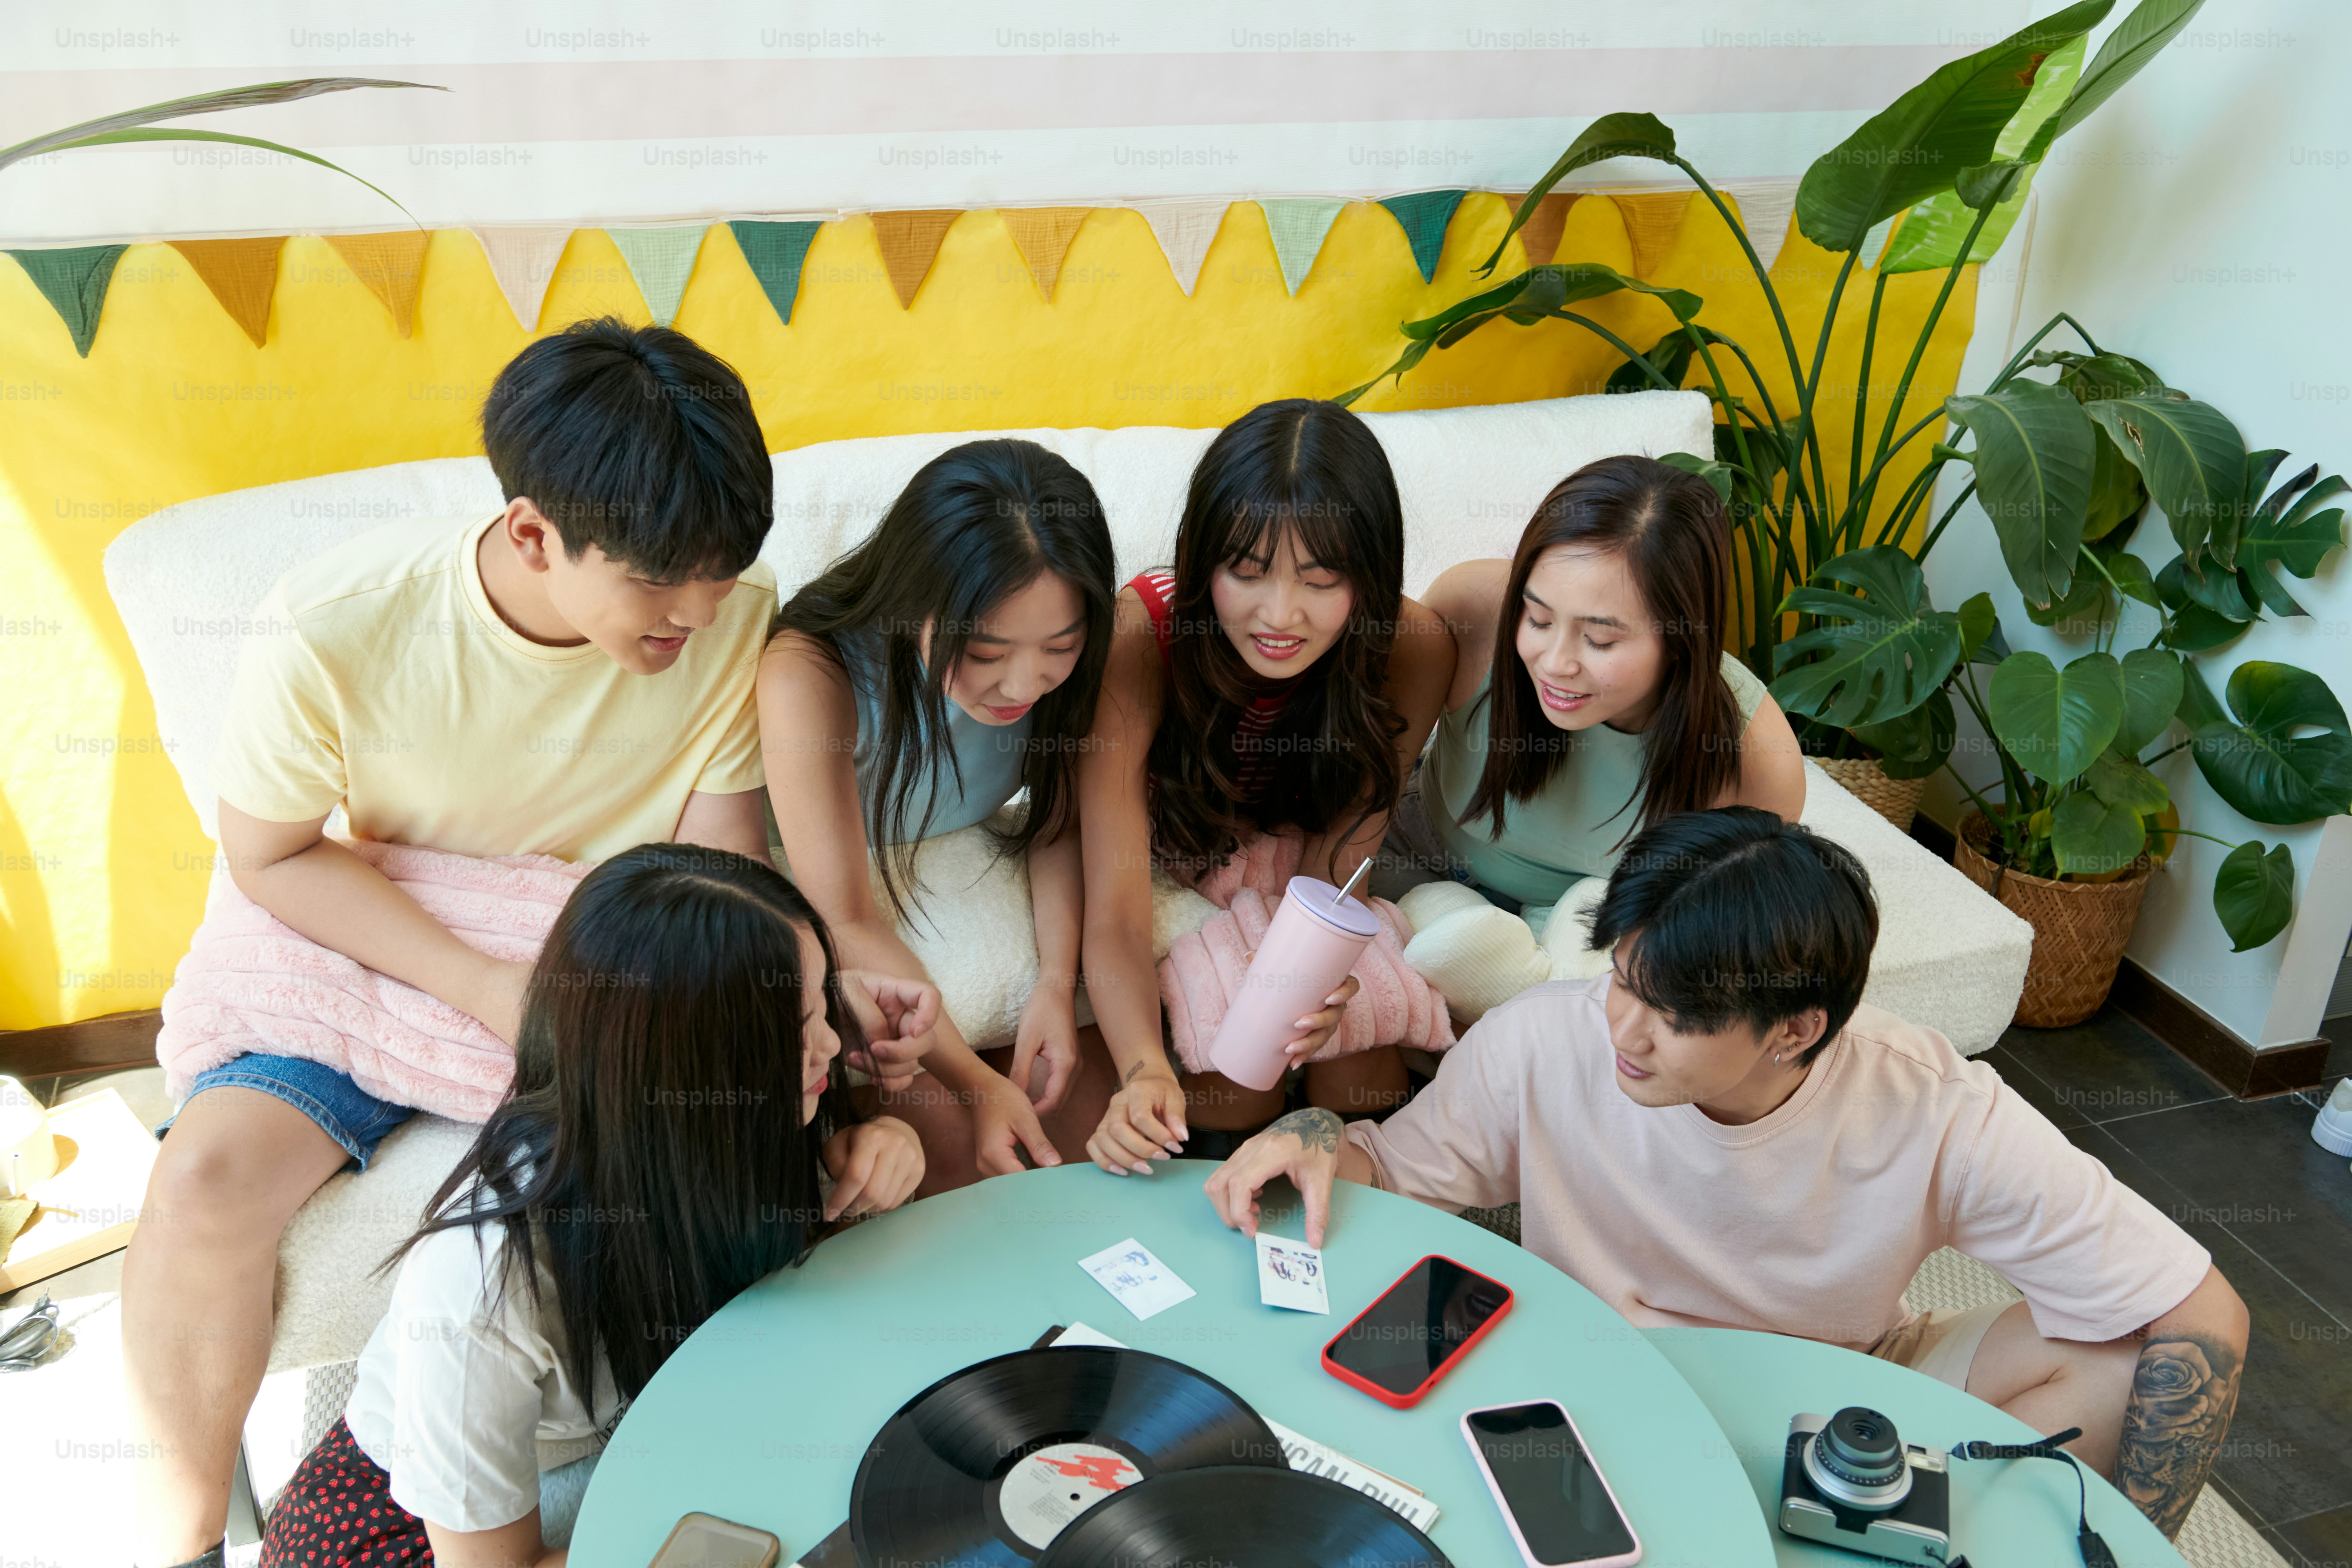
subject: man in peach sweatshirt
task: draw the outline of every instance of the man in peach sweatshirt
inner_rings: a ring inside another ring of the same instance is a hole
[[[1536,986],[1482,1017],[1412,1102],[1377,1125],[1307,1109],[1281,1119],[1219,1166],[1205,1189],[1224,1222],[1253,1234],[1265,1183],[1288,1175],[1306,1196],[1308,1241],[1320,1245],[1334,1178],[1370,1184],[1450,1210],[1521,1203],[1524,1244],[1640,1326],[1693,1324],[1780,1332],[1864,1350],[1964,1389],[2046,1433],[2082,1428],[2068,1448],[2111,1478],[2168,1537],[2179,1532],[2232,1416],[2247,1342],[2247,1311],[2203,1248],[2009,1089],[1990,1065],[1963,1058],[1942,1036],[1861,1002],[1878,921],[1866,874],[1848,850],[1765,812],[1737,807],[1671,817],[1636,837],[1593,918],[1594,945],[1614,950],[1610,975]],[[1922,1261],[1945,1245],[1989,1265],[2026,1297],[2007,1306],[1914,1314],[1901,1294]]]

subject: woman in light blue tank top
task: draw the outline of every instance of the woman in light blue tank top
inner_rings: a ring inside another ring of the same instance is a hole
[[[1795,820],[1805,799],[1801,755],[1788,721],[1758,679],[1722,647],[1721,628],[1732,583],[1729,531],[1718,497],[1702,479],[1651,458],[1627,456],[1600,459],[1560,481],[1537,510],[1512,559],[1464,562],[1439,576],[1427,602],[1454,630],[1460,655],[1454,689],[1384,849],[1380,889],[1450,874],[1507,907],[1553,905],[1583,877],[1606,876],[1636,830],[1675,812],[1748,804]]]
[[[1111,1090],[1107,1056],[1087,1068],[1075,1016],[1083,883],[1074,777],[1111,646],[1115,586],[1112,546],[1099,502],[1086,477],[1034,442],[991,439],[953,447],[919,469],[867,540],[792,595],[781,609],[755,684],[773,830],[794,880],[832,929],[846,967],[930,979],[907,942],[910,921],[947,933],[970,914],[952,889],[917,887],[912,855],[921,841],[985,824],[999,858],[1022,857],[1028,875],[1040,972],[1013,1045],[995,1062],[975,1052],[943,1014],[919,1062],[879,1063],[880,1078],[859,1091],[915,1125],[928,1153],[925,1193],[1023,1168],[1022,1151],[1040,1165],[1059,1162],[1040,1114],[1053,1111],[1090,1131]],[[1025,810],[994,816],[1025,793]]]

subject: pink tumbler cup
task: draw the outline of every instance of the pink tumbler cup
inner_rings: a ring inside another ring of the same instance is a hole
[[[1264,1090],[1278,1083],[1289,1064],[1284,1048],[1300,1035],[1296,1020],[1323,1009],[1326,998],[1341,984],[1380,928],[1370,909],[1321,879],[1294,876],[1211,1045],[1209,1058],[1216,1070],[1245,1087]]]

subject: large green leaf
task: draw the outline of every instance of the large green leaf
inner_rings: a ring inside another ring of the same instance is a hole
[[[1647,112],[1619,112],[1600,116],[1580,133],[1538,184],[1528,190],[1493,253],[1477,270],[1480,276],[1491,275],[1509,240],[1530,219],[1543,198],[1567,174],[1590,164],[1622,155],[1671,162],[1676,153],[1673,130]]]
[[[2155,584],[2161,605],[2168,613],[2168,626],[2161,638],[2166,647],[2186,653],[2207,651],[2239,637],[2251,626],[2251,621],[2232,621],[2197,603],[2189,594],[2182,557],[2177,556],[2156,574]]]
[[[2294,863],[2288,847],[2283,844],[2266,852],[2260,840],[2251,840],[2233,848],[2217,870],[2213,892],[2214,910],[2233,942],[2233,952],[2245,952],[2266,944],[2283,931],[2293,914]]]
[[[1878,270],[1890,274],[1946,268],[1955,261],[1979,215],[1960,199],[1957,189],[1937,192],[1906,211],[1878,261]],[[1995,158],[2009,159],[2022,152],[2034,131],[2057,110],[2079,78],[2087,47],[2087,37],[2081,37],[2042,60],[2030,91],[1993,147]],[[1968,259],[1980,263],[1996,254],[2022,211],[2033,171],[2030,166],[1980,229]]]
[[[1937,69],[1811,164],[1801,182],[1795,204],[1796,223],[1805,237],[1827,250],[1857,250],[1874,226],[1938,191],[1951,189],[1961,170],[1990,162],[2000,136],[2030,94],[2038,66],[2105,19],[2114,0],[2082,0],[1999,43]]]
[[[2194,399],[2142,395],[2092,401],[2084,408],[2137,468],[2158,504],[2163,508],[2184,556],[2195,565],[2209,550],[2225,569],[2233,566],[2247,451],[2235,426],[2217,410]]]
[[[2118,662],[2110,655],[2095,652],[2072,660],[2062,671],[2046,655],[2029,650],[2014,654],[1995,671],[1987,688],[1987,706],[1999,742],[2028,773],[2052,785],[2065,784],[2081,774],[2115,739],[2123,717],[2123,687]]]
[[[2313,578],[2328,555],[2344,545],[2344,508],[2315,512],[2319,502],[2351,489],[2339,476],[2318,479],[2315,464],[2255,509],[2238,543],[2239,584],[2275,614],[2291,616],[2307,615],[2272,571],[2273,563],[2302,580]],[[2290,510],[2280,503],[2301,492]]]
[[[2086,542],[2105,538],[2143,510],[2149,498],[2137,469],[2105,431],[2095,426],[2095,457],[2083,535]]]
[[[2145,647],[2126,653],[2117,666],[2123,688],[2124,711],[2113,746],[2118,752],[2135,757],[2144,746],[2163,733],[2179,713],[2184,689],[2183,663],[2177,655],[2161,648]]]
[[[2097,431],[2072,395],[2052,384],[2020,379],[1995,395],[1947,397],[1946,411],[1976,437],[1974,462],[1980,504],[1991,519],[2011,576],[2028,605],[2047,606],[2063,594],[2074,570],[2090,490]]]
[[[2209,784],[2235,810],[2251,820],[2276,825],[2294,825],[2352,810],[2352,727],[2340,702],[2320,677],[2296,667],[2268,661],[2246,661],[2234,669],[2226,689],[2229,715],[2221,715],[2194,665],[2187,666],[2182,717],[2195,716],[2192,753]]]
[[[1856,726],[1850,731],[1856,740],[1878,753],[1882,771],[1891,779],[1903,780],[1927,777],[1946,764],[1957,740],[1956,716],[1948,689],[1938,689],[1914,711],[1879,724]]]
[[[2061,110],[2039,130],[2021,155],[2029,162],[2041,160],[2055,139],[2081,123],[2162,50],[2200,8],[2204,0],[2144,0],[2106,38]]]
[[[1915,710],[1943,684],[1958,662],[1961,647],[1958,616],[1932,609],[1919,568],[1908,554],[1894,546],[1872,546],[1837,556],[1816,570],[1811,583],[1836,582],[1859,589],[1865,597],[1811,584],[1790,591],[1780,610],[1818,616],[1817,625],[1778,645],[1771,693],[1785,710],[1822,721],[1836,729],[1885,721]]]
[[[2119,552],[2105,561],[2109,574],[2125,595],[2152,607],[2160,607],[2162,603],[2151,574],[2144,563],[2135,554]]]
[[[1962,639],[1962,660],[1973,660],[1979,649],[1999,630],[1997,610],[1989,592],[1979,592],[1962,603],[1956,613]]]
[[[2058,868],[2063,874],[2104,875],[2123,869],[2136,860],[2146,844],[2147,831],[2140,816],[2129,807],[2110,804],[2087,789],[2065,795],[2053,810],[2050,837]]]
[[[2144,817],[2158,815],[2171,803],[2168,787],[2150,769],[2113,747],[2095,758],[2083,777],[2089,791],[2108,805],[2126,808]]]

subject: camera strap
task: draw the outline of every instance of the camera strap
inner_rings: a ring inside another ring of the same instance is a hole
[[[2085,1568],[2118,1568],[2112,1551],[2087,1521],[2087,1489],[2080,1462],[2061,1446],[2081,1436],[2081,1428],[2070,1428],[2029,1444],[2001,1444],[1980,1440],[1959,1444],[1950,1451],[1953,1458],[1971,1460],[2045,1458],[2066,1461],[2074,1469],[2078,1485],[2078,1544]],[[1955,1557],[1949,1568],[1968,1568],[1966,1557]]]

